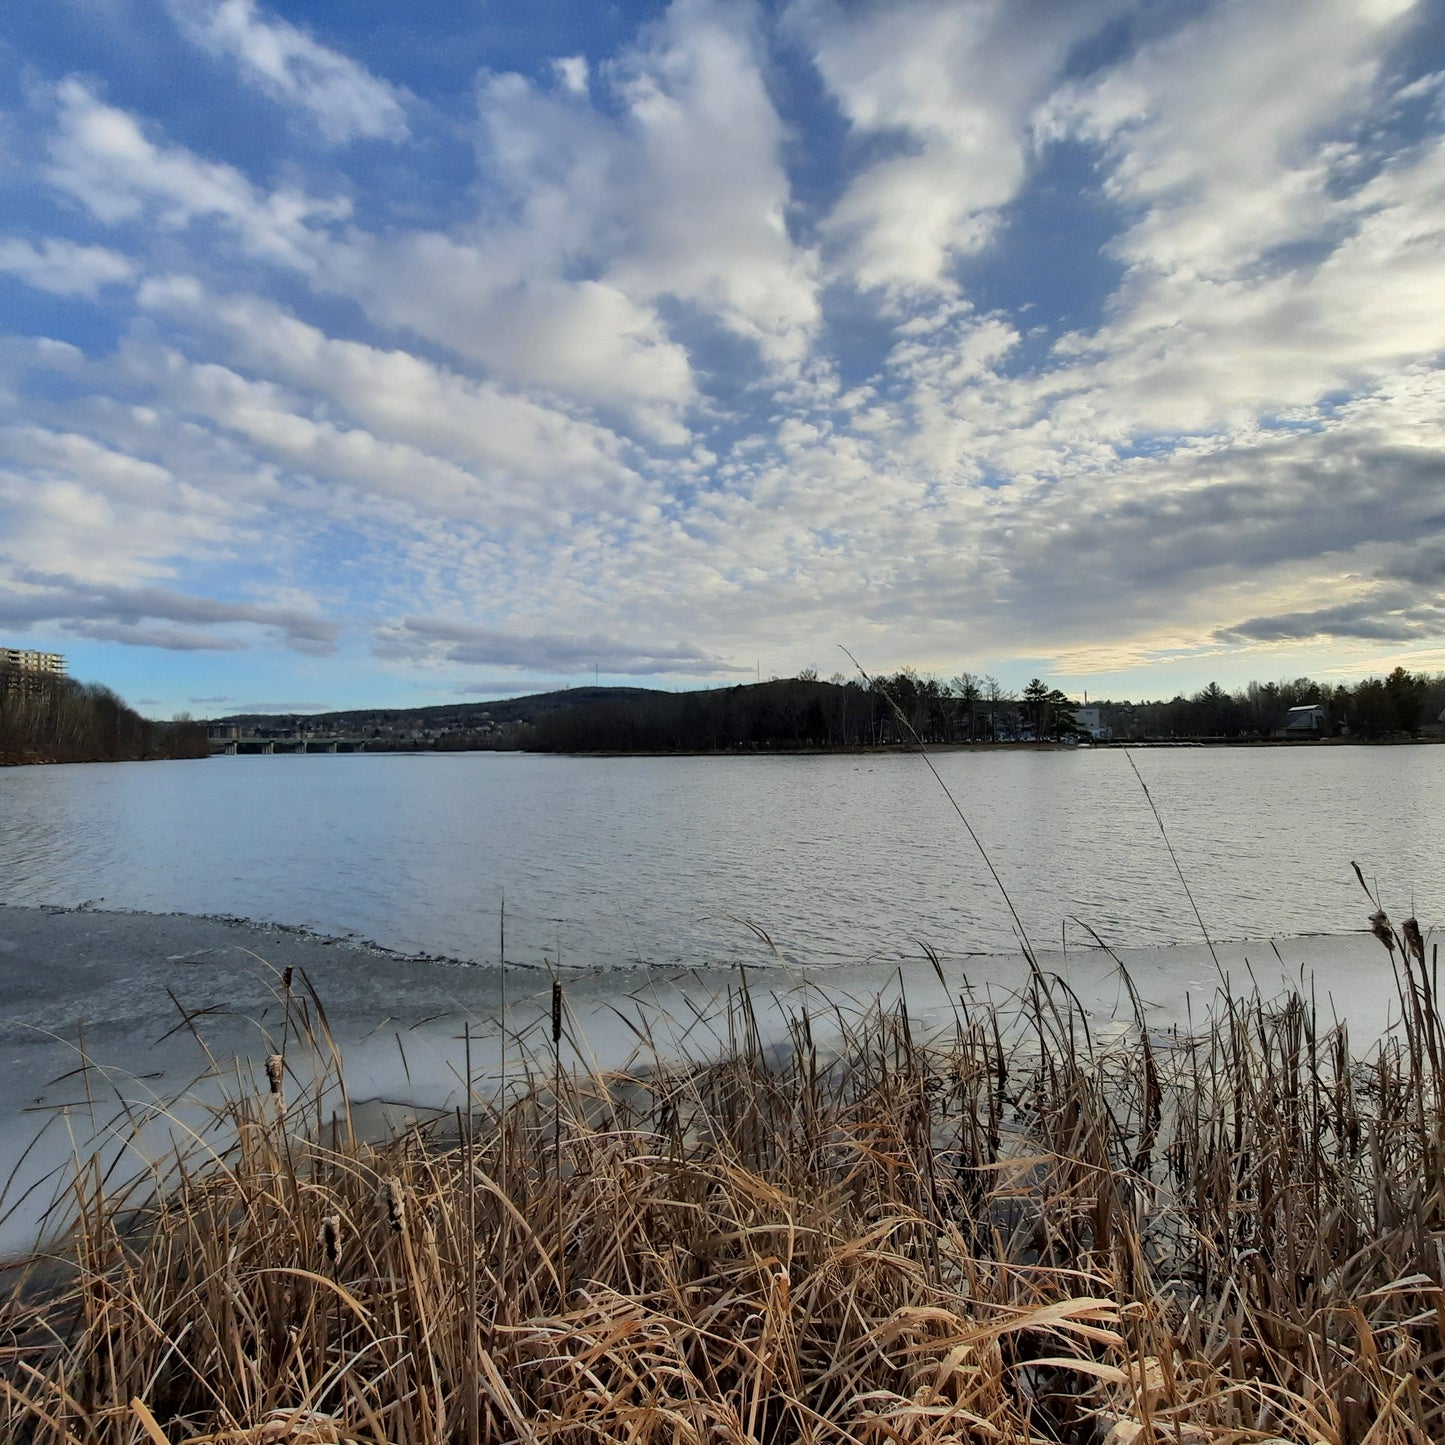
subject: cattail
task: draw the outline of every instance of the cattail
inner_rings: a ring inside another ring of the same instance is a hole
[[[1423,966],[1424,962],[1424,942],[1420,927],[1416,918],[1412,916],[1403,921],[1402,932],[1405,944],[1409,953],[1413,954],[1417,962]]]
[[[266,1058],[265,1069],[271,1093],[275,1098],[278,1115],[284,1116],[286,1109],[284,1091],[284,1060],[280,1054],[272,1054]]]
[[[400,1232],[405,1226],[405,1202],[403,1186],[399,1180],[391,1176],[382,1180],[379,1197],[381,1205],[391,1229],[395,1232]]]
[[[1379,910],[1370,916],[1369,920],[1373,934],[1393,955],[1396,946],[1395,939],[1390,926],[1387,914],[1383,910]]]
[[[282,977],[282,984],[284,992],[289,996],[292,990],[293,976],[293,967],[288,965],[284,970]]]
[[[319,1240],[327,1265],[334,1270],[340,1265],[342,1235],[340,1218],[336,1213],[322,1217]]]

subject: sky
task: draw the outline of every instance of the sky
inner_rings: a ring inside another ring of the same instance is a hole
[[[151,716],[422,705],[601,682],[682,689],[796,674],[867,669],[990,673],[1014,688],[1038,674],[1071,694],[1139,698],[1306,673],[1328,681],[1445,665],[1445,10],[1438,0],[705,0],[614,4],[525,0],[8,0],[0,10],[0,643],[64,652],[74,676],[108,684]]]

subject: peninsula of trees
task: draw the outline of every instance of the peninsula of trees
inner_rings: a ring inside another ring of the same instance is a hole
[[[189,721],[166,723],[145,719],[104,686],[82,683],[65,676],[39,676],[0,666],[0,765],[43,762],[131,761],[164,758],[206,757],[209,752],[205,728]]]

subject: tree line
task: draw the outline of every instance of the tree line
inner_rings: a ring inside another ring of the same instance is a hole
[[[40,675],[0,666],[0,765],[34,762],[128,761],[209,756],[205,728],[186,719],[171,723],[153,721],[140,716],[107,687],[82,683],[67,677]]]
[[[1320,735],[1378,740],[1393,737],[1413,737],[1438,721],[1445,706],[1445,673],[1413,673],[1399,666],[1384,677],[1372,677],[1350,684],[1328,684],[1306,677],[1261,683],[1255,682],[1230,692],[1213,682],[1189,696],[1179,695],[1165,702],[1099,702],[1101,718],[1118,738],[1269,738],[1282,728],[1291,708],[1317,705],[1323,714]]]
[[[693,752],[887,747],[921,741],[926,744],[1066,741],[1089,732],[1079,720],[1080,702],[1038,677],[1015,693],[987,674],[961,673],[947,681],[906,669],[864,682],[839,676],[823,681],[810,669],[793,678],[678,694],[651,692],[574,708],[541,719],[502,744],[543,752]],[[1194,694],[1161,701],[1094,700],[1102,733],[1117,740],[1218,739],[1245,740],[1278,737],[1293,707],[1319,705],[1323,718],[1316,735],[1375,739],[1414,736],[1445,709],[1445,674],[1412,674],[1398,667],[1386,677],[1330,686],[1305,677],[1249,685],[1229,693],[1213,682]]]

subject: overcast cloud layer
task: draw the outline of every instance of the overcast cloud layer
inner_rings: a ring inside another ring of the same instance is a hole
[[[66,651],[76,674],[111,683],[157,712],[265,696],[277,706],[446,701],[586,679],[682,685],[847,666],[839,642],[872,666],[1045,675],[1069,690],[1140,696],[1259,676],[1445,666],[1445,21],[1429,0],[912,0],[590,6],[416,4],[404,7],[241,0],[14,0],[0,24],[0,641]]]

